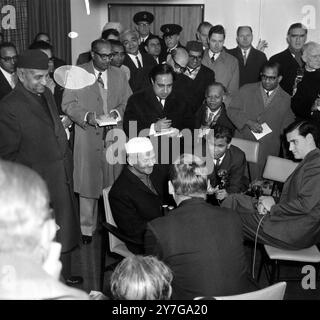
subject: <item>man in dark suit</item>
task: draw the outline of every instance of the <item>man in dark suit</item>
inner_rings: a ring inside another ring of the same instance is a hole
[[[0,44],[0,100],[9,93],[10,93],[15,86],[17,82],[16,69],[17,57],[17,53],[14,44],[7,42],[3,42],[5,43]]]
[[[195,116],[195,128],[207,129],[208,128],[213,129],[217,125],[221,125],[230,129],[233,134],[235,127],[229,118],[227,114],[225,105],[223,101],[226,95],[225,88],[221,83],[217,82],[213,82],[208,85],[205,94],[205,101],[196,113]]]
[[[57,239],[62,245],[63,274],[69,284],[78,283],[83,279],[71,277],[71,252],[78,246],[80,238],[80,230],[79,217],[73,190],[73,168],[72,153],[69,147],[66,134],[58,114],[53,95],[46,86],[49,59],[45,53],[39,50],[27,50],[18,57],[17,72],[20,81],[12,92],[3,99],[0,104],[0,158],[23,164],[38,172],[45,181],[48,187],[52,206],[57,224],[60,228],[57,233]]]
[[[302,50],[303,46],[307,39],[307,28],[303,24],[299,23],[293,23],[289,28],[287,35],[288,48],[285,50],[271,57],[270,60],[272,62],[276,62],[280,64],[281,70],[283,77],[282,81],[280,82],[280,86],[290,95],[292,95],[297,84],[301,78],[304,66],[303,60],[301,59],[302,55]]]
[[[146,41],[149,37],[153,35],[150,31],[150,25],[153,23],[154,19],[154,15],[151,13],[147,11],[142,11],[138,12],[134,15],[133,20],[136,25],[136,31],[138,32],[139,36],[139,51],[145,53],[146,53],[145,47]]]
[[[150,35],[146,41],[144,42],[144,46],[145,50],[148,54],[152,55],[155,60],[156,60],[157,64],[161,64],[166,61],[165,60],[164,56],[162,54],[161,44],[161,40],[158,36],[154,35]]]
[[[293,154],[295,159],[302,160],[291,175],[287,179],[284,185],[280,199],[277,205],[272,196],[261,196],[258,201],[249,197],[242,195],[234,195],[229,197],[223,202],[223,206],[235,209],[239,212],[242,220],[244,233],[246,238],[255,240],[258,224],[260,224],[260,229],[257,235],[259,242],[273,246],[286,249],[295,250],[306,248],[319,243],[320,239],[320,202],[319,198],[320,186],[320,151],[317,147],[319,140],[319,130],[315,125],[304,121],[292,123],[286,130],[286,137],[289,144],[289,149]]]
[[[167,216],[158,218],[148,223],[145,238],[145,254],[155,255],[169,266],[173,272],[174,276],[172,284],[172,299],[192,299],[198,296],[210,296],[229,295],[247,292],[255,289],[250,282],[247,272],[247,264],[244,251],[240,219],[235,212],[210,205],[205,201],[207,189],[207,175],[205,163],[195,156],[186,153],[174,164],[170,183],[172,192],[178,207]]]
[[[194,106],[194,113],[199,109],[203,102],[205,98],[205,93],[207,88],[209,84],[215,82],[215,75],[214,71],[201,64],[202,59],[204,51],[201,42],[195,41],[189,41],[186,46],[186,50],[187,50],[189,57],[187,68],[184,74],[189,77],[192,81],[192,89],[195,101]]]
[[[118,227],[122,233],[138,244],[126,243],[129,250],[136,254],[140,254],[144,252],[143,247],[143,238],[147,222],[162,215],[162,209],[164,189],[167,184],[162,167],[155,165],[155,154],[152,144],[148,138],[137,137],[132,139],[125,145],[128,165],[123,170],[119,177],[115,182],[110,190],[109,197],[110,204],[114,219]]]
[[[214,170],[208,177],[210,181],[210,194],[214,195],[217,200],[222,201],[230,194],[243,192],[247,190],[249,185],[249,180],[246,171],[247,164],[244,152],[235,146],[231,145],[232,133],[230,129],[222,126],[216,125],[214,129],[209,131],[209,133],[206,137],[206,143],[208,143],[208,149],[210,157],[207,158],[207,161],[214,161]]]
[[[243,86],[244,84],[258,82],[260,77],[261,68],[267,61],[266,55],[262,52],[256,49],[252,45],[253,36],[252,33],[252,28],[249,26],[239,26],[237,30],[237,39],[238,47],[228,50],[228,53],[232,55],[238,59],[239,65],[239,87]]]
[[[120,40],[123,44],[125,48],[126,54],[123,64],[127,66],[130,70],[130,78],[129,83],[132,90],[134,92],[144,89],[150,85],[149,73],[153,67],[157,64],[154,58],[150,55],[139,51],[139,37],[137,32],[132,30],[127,30],[121,34]]]
[[[151,79],[152,85],[144,90],[135,93],[129,98],[124,115],[124,122],[123,124],[126,135],[131,137],[133,133],[136,137],[143,129],[146,129],[145,135],[160,133],[162,131],[171,128],[175,128],[179,130],[186,128],[193,129],[194,123],[191,110],[185,100],[176,92],[172,88],[174,84],[174,73],[172,68],[166,64],[154,66],[151,72]],[[137,132],[130,132],[130,121],[136,121],[137,128]]]

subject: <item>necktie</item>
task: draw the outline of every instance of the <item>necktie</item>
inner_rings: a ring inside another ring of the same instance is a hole
[[[270,97],[271,93],[270,91],[266,91],[266,94],[268,98]]]
[[[213,54],[211,58],[212,64],[215,60],[215,55]]]
[[[246,65],[247,57],[247,50],[243,50],[243,57],[244,65]]]
[[[139,56],[136,56],[137,64],[138,64],[138,68],[142,68],[141,62],[140,61],[138,57]]]
[[[101,76],[102,76],[102,74],[100,71],[98,75],[97,82],[102,86],[100,87],[104,88],[104,83]]]
[[[17,76],[14,72],[12,75],[11,73],[11,85],[13,89],[16,85],[18,80],[17,77]]]
[[[220,165],[221,160],[220,158],[216,160],[216,166],[218,170]]]

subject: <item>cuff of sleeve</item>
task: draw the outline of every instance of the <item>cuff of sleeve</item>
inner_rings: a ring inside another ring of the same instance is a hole
[[[155,124],[153,124],[155,123],[151,124],[149,132],[150,137],[152,135],[154,135],[156,134],[155,128]]]
[[[114,109],[113,109],[108,113],[112,114],[110,113],[115,112],[117,115],[117,119],[115,120],[120,121],[122,120],[122,119],[120,114],[118,110]]]

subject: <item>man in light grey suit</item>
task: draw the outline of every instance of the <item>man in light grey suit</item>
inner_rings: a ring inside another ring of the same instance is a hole
[[[208,35],[208,40],[209,48],[205,50],[204,55],[202,60],[202,64],[211,69],[215,72],[215,80],[223,84],[226,88],[228,93],[232,96],[238,91],[239,87],[239,71],[238,60],[227,52],[224,47],[225,36],[225,32],[224,27],[220,25],[216,25],[211,28]]]
[[[237,95],[232,98],[230,106],[227,110],[227,114],[237,129],[235,132],[235,137],[253,141],[257,141],[253,133],[262,133],[262,124],[266,124],[271,128],[272,132],[262,137],[259,141],[260,145],[259,149],[258,164],[250,163],[250,171],[252,180],[261,178],[266,160],[268,155],[279,156],[281,143],[281,137],[284,128],[294,121],[294,116],[290,106],[290,96],[278,85],[282,78],[279,72],[279,65],[276,63],[267,63],[263,66],[261,75],[262,81],[256,83],[244,85],[239,91]]]
[[[85,70],[89,73],[94,75],[96,80],[93,84],[80,90],[65,90],[62,105],[62,109],[75,123],[74,160],[74,174],[75,192],[79,193],[80,197],[80,218],[83,241],[86,244],[90,243],[96,226],[97,210],[97,201],[102,193],[102,189],[112,184],[121,172],[122,167],[120,164],[112,165],[106,162],[106,151],[113,141],[113,137],[106,136],[107,127],[99,127],[96,120],[103,115],[107,115],[114,118],[119,117],[123,118],[124,111],[128,98],[132,93],[125,74],[119,69],[110,65],[110,62],[113,56],[110,41],[99,39],[92,42],[91,51],[92,61],[81,66]],[[122,122],[117,126],[122,129]]]

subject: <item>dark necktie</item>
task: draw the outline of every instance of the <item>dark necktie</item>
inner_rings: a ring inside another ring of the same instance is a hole
[[[270,97],[271,93],[270,91],[266,91],[266,94],[268,98]]]
[[[211,58],[212,63],[215,61],[215,57],[214,56],[216,55],[213,54]]]
[[[138,57],[139,56],[136,56],[137,64],[138,64],[138,68],[142,68],[141,62],[140,61]]]
[[[104,83],[101,76],[102,76],[102,74],[100,71],[98,75],[97,82],[102,86],[100,87],[104,88]]]

